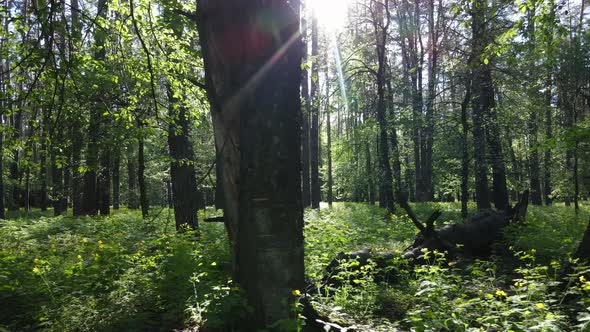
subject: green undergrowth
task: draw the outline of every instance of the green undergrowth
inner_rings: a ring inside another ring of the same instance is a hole
[[[217,304],[203,307],[211,297],[231,292],[228,286],[229,254],[223,226],[219,224],[203,224],[199,235],[189,232],[176,234],[173,220],[165,213],[145,222],[138,211],[117,211],[110,217],[88,218],[56,217],[20,218],[0,221],[0,236],[0,330],[19,331],[41,330],[48,331],[169,331],[200,323],[209,312],[214,312]]]
[[[314,303],[321,313],[342,326],[354,326],[359,330],[384,331],[590,331],[590,284],[587,279],[589,269],[570,259],[572,253],[577,247],[590,218],[590,210],[586,204],[577,215],[572,208],[557,205],[550,207],[530,207],[526,224],[506,228],[506,243],[501,256],[494,256],[487,260],[448,261],[442,253],[423,252],[430,264],[410,268],[400,256],[413,240],[417,230],[403,213],[387,218],[381,210],[373,206],[354,204],[337,204],[331,209],[306,214],[307,264],[308,277],[316,284]],[[322,289],[322,277],[325,273],[325,267],[340,252],[350,252],[364,248],[394,253],[392,283],[376,282],[382,274],[374,263],[360,268],[357,262],[342,262],[340,280],[346,281],[336,287]],[[460,216],[460,205],[453,203],[412,204],[414,210],[421,220],[426,220],[435,209],[444,213],[437,222],[439,226],[446,223],[463,222]]]
[[[333,207],[305,213],[306,271],[313,303],[320,313],[335,324],[354,327],[359,331],[584,331],[590,321],[590,269],[569,260],[578,244],[590,217],[590,207],[585,204],[577,215],[572,208],[557,205],[550,207],[530,207],[526,224],[507,228],[507,255],[486,260],[448,261],[441,253],[424,252],[430,264],[410,268],[401,256],[418,231],[404,213],[389,216],[373,205],[337,202]],[[240,331],[239,322],[251,310],[230,278],[231,265],[227,238],[223,225],[218,223],[202,223],[199,235],[191,232],[176,233],[170,212],[166,209],[153,211],[154,216],[145,222],[138,211],[121,210],[108,217],[89,218],[53,217],[37,211],[0,222],[0,331]],[[390,283],[379,282],[383,272],[374,263],[361,267],[355,262],[343,263],[339,287],[321,288],[327,265],[341,252],[350,252],[368,247],[375,252],[394,252],[394,257],[388,274]],[[459,203],[412,204],[419,219],[426,220],[435,209],[443,212],[436,225],[461,221]]]

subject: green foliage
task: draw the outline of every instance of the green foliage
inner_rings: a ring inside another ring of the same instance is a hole
[[[160,218],[145,223],[137,212],[120,212],[110,218],[76,218],[66,217],[6,220],[0,228],[0,281],[0,301],[11,304],[0,312],[0,324],[12,330],[83,331],[168,331],[182,326],[193,318],[187,308],[205,300],[220,280],[227,279],[229,260],[227,243],[222,225],[203,225],[200,235],[189,232],[174,234],[173,221]]]
[[[390,331],[396,328],[417,331],[567,331],[588,329],[590,321],[590,267],[568,259],[577,246],[590,216],[590,210],[584,204],[576,218],[572,208],[560,206],[530,208],[526,224],[509,228],[505,233],[514,253],[486,260],[448,261],[442,253],[424,251],[424,257],[430,264],[412,266],[399,256],[415,237],[416,229],[404,214],[385,217],[384,211],[371,205],[336,202],[333,207],[306,211],[305,222],[307,278],[319,288],[311,297],[312,304],[334,324],[357,326],[361,330]],[[0,327],[10,330],[77,331],[164,331],[179,329],[218,331],[240,331],[240,322],[251,314],[252,308],[245,301],[242,290],[228,277],[231,264],[227,239],[223,225],[203,223],[198,235],[191,232],[176,234],[166,212],[153,220],[143,221],[138,213],[123,210],[110,217],[100,218],[47,217],[37,211],[28,217],[2,221],[0,228],[0,302],[9,304],[0,313]],[[396,271],[391,283],[382,282],[383,271],[372,261],[363,266],[357,261],[342,261],[331,288],[321,287],[326,267],[340,252],[351,252],[363,248],[394,252],[388,271]],[[444,211],[440,223],[460,221],[460,207],[454,203],[425,203],[413,205],[417,215],[424,220],[435,208]],[[301,291],[293,291],[293,313],[293,319],[276,322],[273,328],[284,331],[300,331],[304,323],[302,319]]]
[[[394,284],[374,282],[379,271],[373,262],[361,268],[356,260],[341,263],[339,273],[334,280],[341,280],[341,285],[329,291],[323,290],[314,297],[314,303],[321,312],[343,325],[356,325],[368,330],[387,331],[395,327],[415,331],[569,331],[583,328],[589,324],[590,285],[587,267],[575,265],[569,277],[563,279],[562,274],[570,263],[568,258],[577,247],[587,223],[589,210],[585,206],[577,217],[572,208],[555,206],[551,207],[530,207],[526,225],[510,227],[506,232],[507,241],[513,243],[513,253],[487,260],[474,260],[448,261],[442,253],[425,251],[424,256],[429,263],[410,268],[400,259],[392,263],[398,271]],[[333,208],[320,211],[310,211],[306,214],[307,268],[309,277],[318,284],[326,266],[340,251],[349,252],[363,248],[371,248],[377,251],[387,249],[400,254],[417,232],[405,216],[393,216],[391,220],[383,219],[383,211],[373,206],[346,203],[335,204]],[[436,208],[444,211],[441,222],[460,221],[460,209],[457,204],[426,203],[413,205],[416,213],[424,219]]]

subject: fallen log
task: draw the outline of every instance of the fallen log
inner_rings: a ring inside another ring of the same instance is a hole
[[[404,257],[416,259],[422,255],[423,250],[445,252],[453,256],[486,257],[492,253],[494,244],[502,240],[504,228],[511,224],[516,224],[524,222],[525,217],[528,205],[528,191],[524,191],[520,201],[512,208],[505,211],[501,211],[490,209],[486,209],[481,211],[470,219],[467,223],[447,225],[439,229],[435,230],[432,224],[427,223],[420,231],[411,247],[404,253]],[[404,207],[410,216],[414,215],[407,203],[401,206]],[[416,218],[415,223],[419,222]]]
[[[424,263],[421,258],[426,250],[431,252],[436,250],[444,253],[452,258],[461,257],[488,257],[493,251],[494,245],[503,239],[503,229],[510,224],[516,224],[524,222],[528,204],[528,191],[525,191],[516,205],[506,211],[500,211],[492,209],[481,210],[466,223],[447,225],[435,230],[434,223],[441,215],[441,211],[435,211],[423,224],[418,218],[405,199],[400,199],[400,206],[405,209],[410,219],[419,231],[412,245],[404,252],[403,257],[407,259],[412,263]],[[346,262],[355,261],[359,263],[354,265],[357,270],[371,262],[384,273],[375,275],[376,281],[396,282],[396,272],[393,262],[395,254],[390,252],[374,252],[370,249],[363,249],[350,253],[340,252],[337,257],[333,259],[326,269],[327,273],[322,281],[323,286],[336,287],[344,282],[337,275],[351,266]]]

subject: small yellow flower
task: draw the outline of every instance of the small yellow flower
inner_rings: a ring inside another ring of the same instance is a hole
[[[586,281],[585,277],[584,276],[580,276],[579,279],[581,283],[582,281],[582,283]]]
[[[545,308],[545,304],[543,303],[536,303],[535,306],[539,309],[543,309]]]
[[[35,274],[41,274],[41,270],[38,268],[36,267],[32,269],[32,272]]]
[[[501,297],[505,297],[508,295],[502,290],[497,290],[495,293],[496,296]]]
[[[38,263],[39,261],[38,257],[37,259],[36,257],[34,260],[34,263]]]
[[[293,296],[297,296],[301,295],[301,294],[300,290],[296,289],[292,291]]]
[[[77,258],[80,260],[82,260],[82,256],[81,255],[77,255]]]

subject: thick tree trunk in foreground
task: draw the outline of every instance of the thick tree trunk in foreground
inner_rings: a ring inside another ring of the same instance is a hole
[[[215,199],[215,205],[216,209],[224,209],[225,205],[224,193],[223,188],[223,179],[222,181],[223,175],[222,173],[223,169],[222,163],[223,161],[216,143],[216,163],[215,167],[216,173]]]
[[[246,297],[253,310],[252,317],[243,322],[243,331],[257,331],[279,320],[292,318],[293,290],[304,287],[303,250],[303,225],[301,195],[300,109],[301,47],[299,37],[299,1],[241,1],[237,0],[215,1],[199,0],[198,23],[205,64],[207,88],[212,110],[217,143],[223,159],[223,181],[226,204],[224,215],[232,246],[234,259],[234,276],[245,291]],[[258,18],[264,13],[264,25]]]
[[[195,160],[190,138],[190,121],[188,110],[184,107],[178,104],[173,92],[168,86],[169,112],[168,144],[170,156],[170,174],[172,185],[172,198],[177,232],[187,226],[194,230],[198,228],[197,212],[201,202],[201,196],[197,189],[195,170]]]

